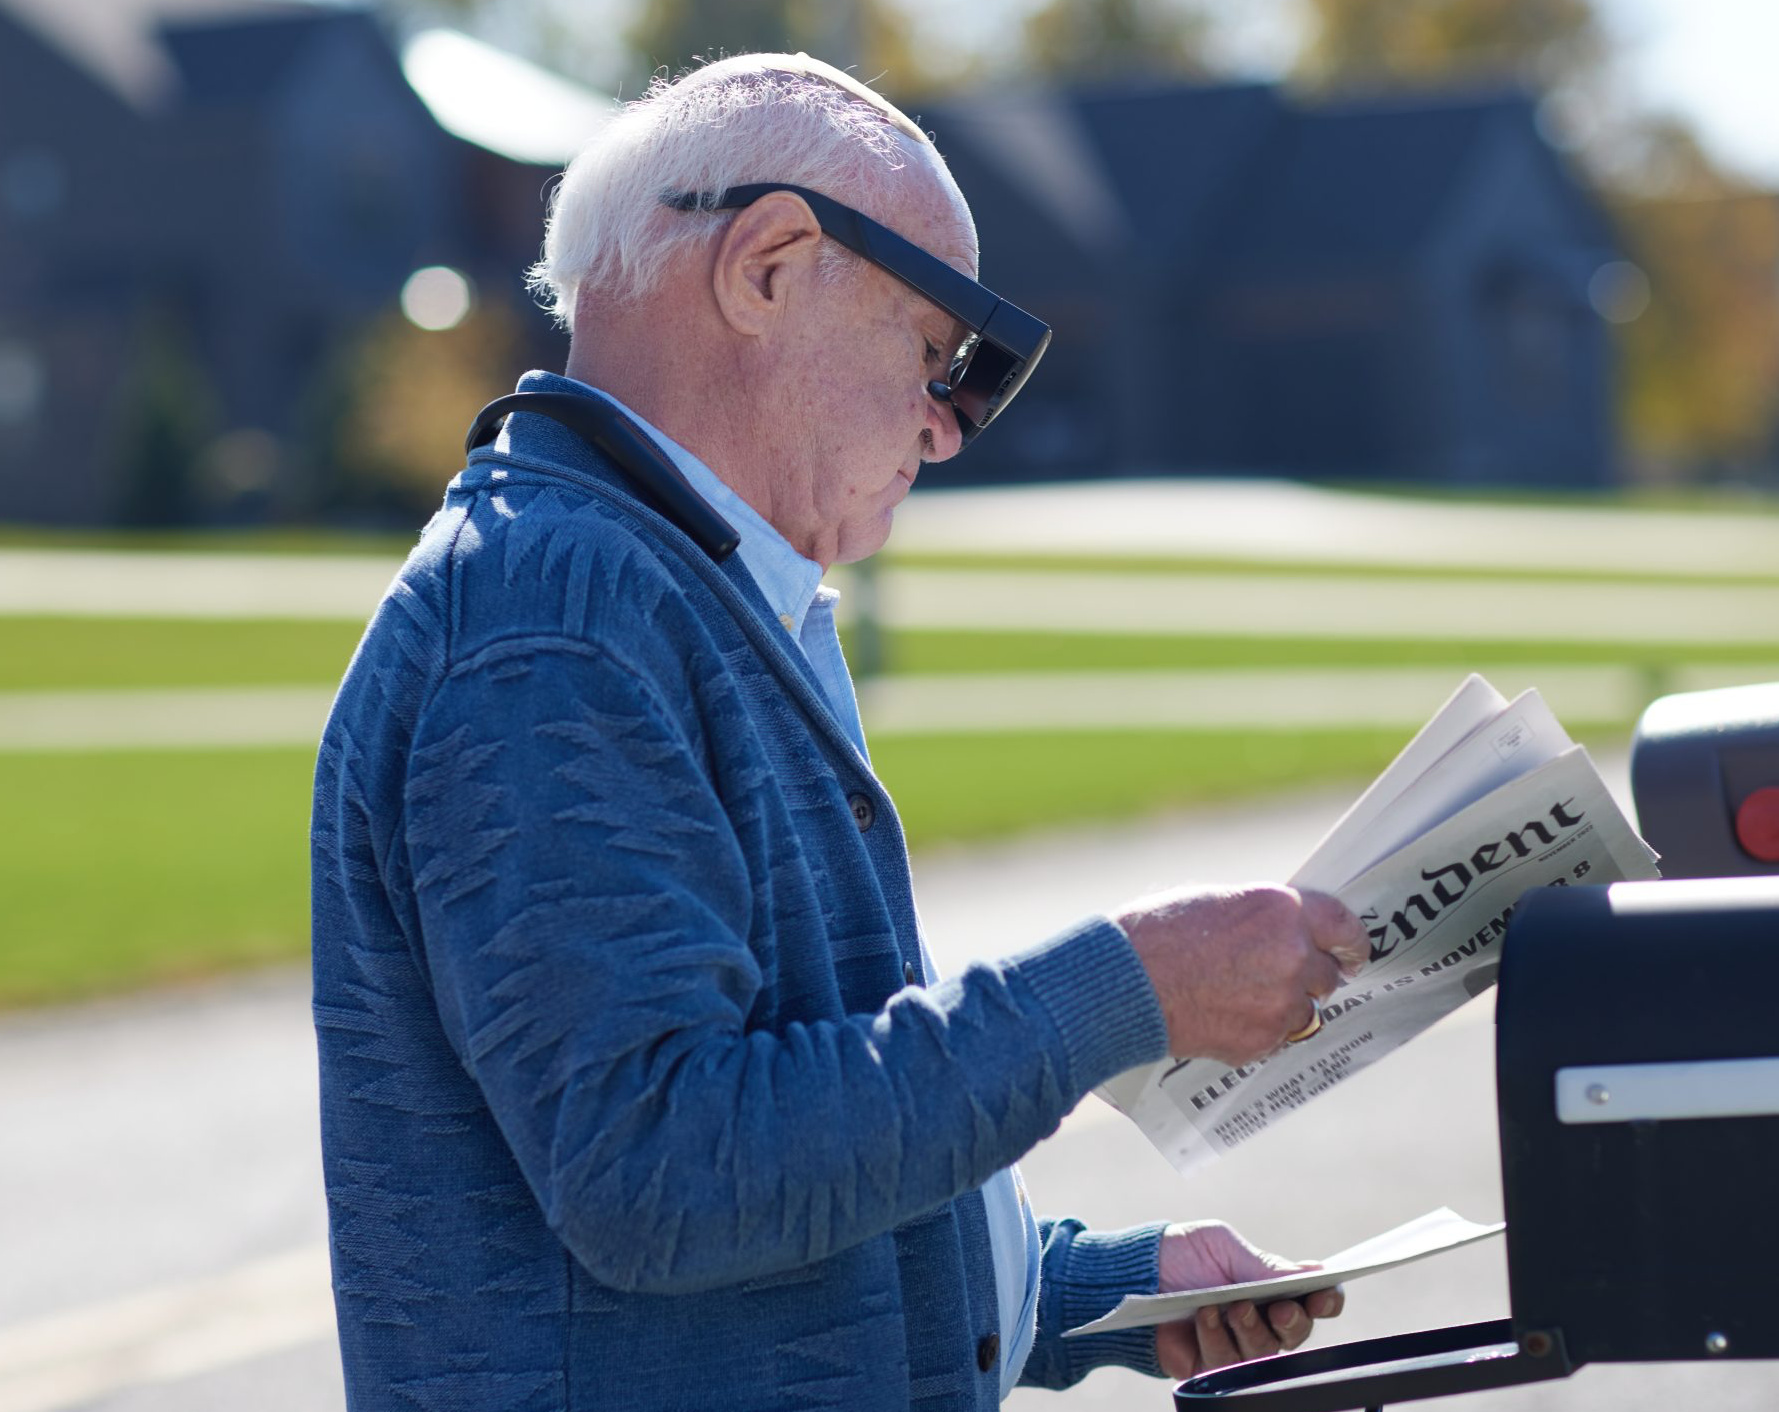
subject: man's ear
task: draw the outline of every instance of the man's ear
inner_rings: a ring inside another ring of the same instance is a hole
[[[822,232],[808,205],[793,192],[771,192],[738,211],[719,241],[712,273],[713,294],[724,320],[738,332],[749,337],[764,334],[783,313],[792,288],[814,278]]]

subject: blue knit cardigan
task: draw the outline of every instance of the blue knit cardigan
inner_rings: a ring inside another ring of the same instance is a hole
[[[459,476],[369,625],[342,685],[319,752],[312,837],[315,1014],[335,1296],[350,1408],[358,1412],[532,1412],[598,1408],[991,1408],[999,1398],[994,1283],[979,1184],[1048,1134],[1094,1084],[1165,1052],[1165,1027],[1152,989],[1122,932],[1098,919],[1023,954],[923,987],[905,842],[892,802],[852,747],[738,560],[718,566],[627,491],[614,469],[556,424],[523,414]],[[1024,1381],[1063,1387],[1104,1361],[1157,1371],[1149,1332],[1060,1340],[1061,1331],[1156,1283],[1158,1227],[1101,1235],[1068,1220],[1044,1222],[1039,1328]]]

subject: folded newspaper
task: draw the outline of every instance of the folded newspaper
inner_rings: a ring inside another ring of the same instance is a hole
[[[1182,1173],[1230,1150],[1395,1049],[1495,983],[1501,938],[1518,899],[1532,888],[1656,877],[1656,855],[1631,829],[1584,750],[1573,743],[1534,689],[1509,702],[1482,678],[1472,674],[1337,824],[1292,878],[1293,886],[1333,893],[1361,918],[1371,942],[1365,967],[1322,1003],[1320,1030],[1268,1058],[1235,1069],[1215,1059],[1171,1061],[1124,1073],[1099,1089],[1101,1095],[1131,1118]]]

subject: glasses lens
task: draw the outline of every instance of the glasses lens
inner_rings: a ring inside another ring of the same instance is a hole
[[[967,422],[966,436],[972,436],[986,426],[1011,399],[1027,376],[1030,367],[1026,361],[987,341],[975,340],[967,358],[954,365],[952,379],[952,401],[962,420]]]

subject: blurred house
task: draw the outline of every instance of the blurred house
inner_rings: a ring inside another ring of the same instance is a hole
[[[387,326],[416,270],[445,266],[511,336],[496,392],[523,366],[560,366],[566,345],[524,293],[553,173],[611,111],[610,102],[457,35],[422,35],[400,53],[367,10],[262,0],[0,0],[0,519],[90,523],[247,519],[341,510],[332,460],[343,417],[368,330]],[[1610,369],[1605,334],[1587,291],[1612,248],[1605,222],[1539,135],[1525,98],[1303,109],[1272,87],[1232,86],[969,96],[923,112],[977,211],[987,281],[1056,325],[1057,340],[1015,417],[946,473],[949,480],[1204,471],[1586,486],[1612,474]],[[466,395],[416,363],[392,440],[458,415]]]
[[[560,162],[515,161],[445,130],[407,79],[390,40],[365,10],[229,0],[0,0],[0,518],[83,523],[264,515],[306,508],[342,354],[372,318],[389,313],[415,270],[439,264],[461,272],[482,297],[523,305],[522,270],[536,250],[547,180]],[[539,361],[560,361],[560,342],[540,316],[531,320]]]
[[[959,478],[1033,478],[1188,470],[1369,478],[1456,484],[1598,485],[1614,476],[1612,365],[1595,276],[1617,259],[1607,222],[1537,130],[1533,103],[1521,94],[1304,107],[1274,87],[1242,85],[982,96],[922,111],[974,206],[990,285],[1054,322],[1054,347],[1007,427],[955,468]]]

